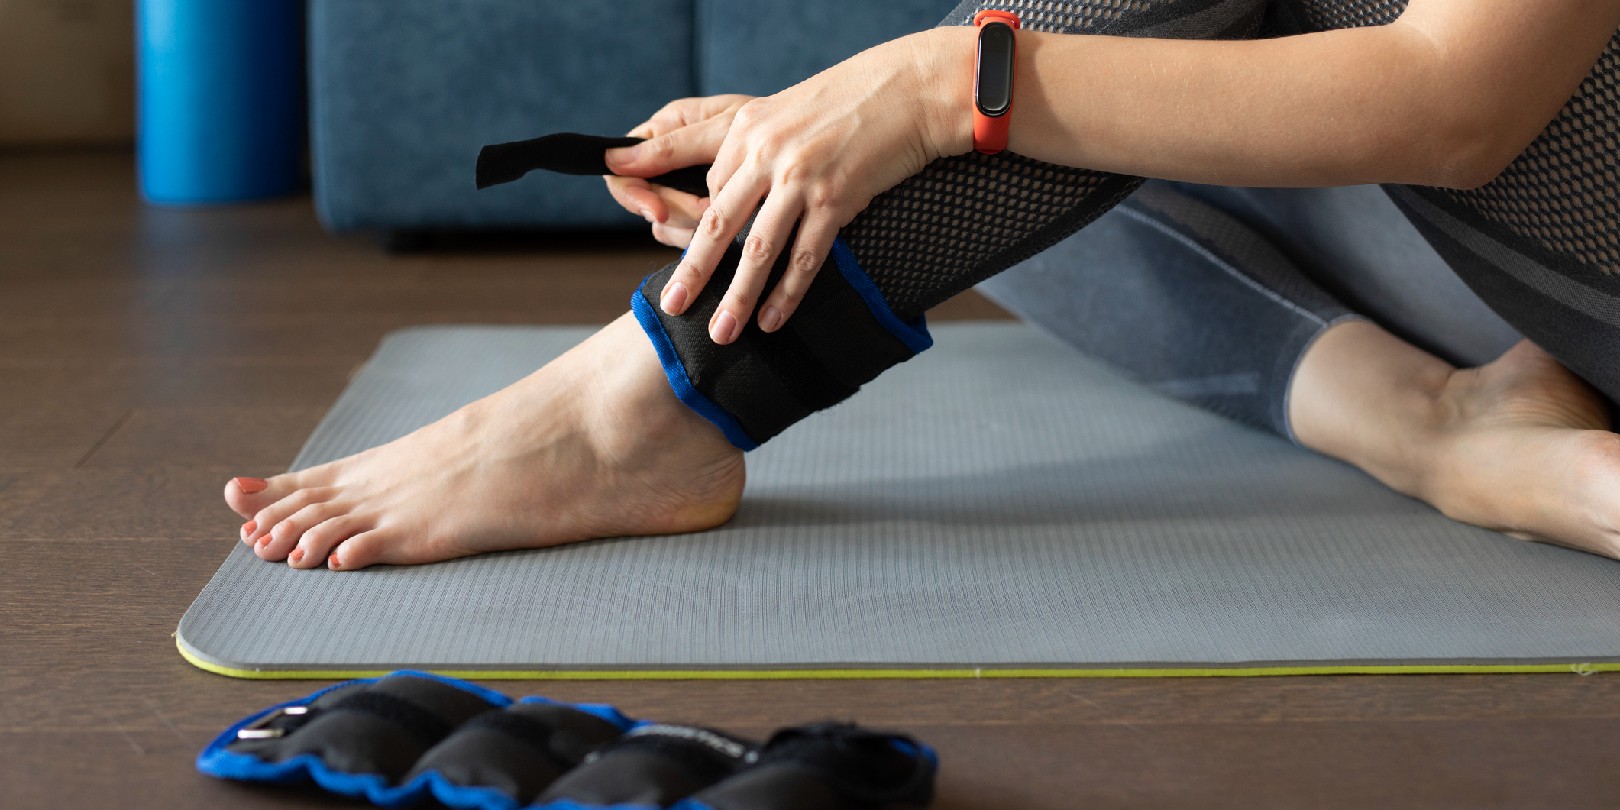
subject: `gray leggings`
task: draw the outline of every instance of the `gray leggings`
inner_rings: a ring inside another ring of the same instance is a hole
[[[1348,318],[1368,318],[1407,341],[1458,366],[1473,366],[1492,360],[1520,339],[1520,334],[1470,291],[1378,186],[1313,189],[1245,189],[1151,181],[1100,219],[1044,252],[979,286],[978,290],[1008,310],[1163,393],[1293,439],[1285,409],[1292,374],[1309,345],[1331,325]]]
[[[984,287],[1009,307],[1169,392],[1286,435],[1287,383],[1304,348],[1334,320],[1361,314],[1453,362],[1478,363],[1509,344],[1516,329],[1612,399],[1620,397],[1620,172],[1614,144],[1620,136],[1620,35],[1616,35],[1571,98],[1537,138],[1491,182],[1470,191],[1393,185],[1380,190],[1246,191],[1148,183],[1135,195],[1140,179],[1050,164],[1006,152],[942,158],[876,198],[840,232],[830,269],[821,270],[789,328],[768,334],[747,327],[737,342],[721,348],[706,338],[706,324],[744,251],[736,242],[687,313],[669,317],[654,306],[675,266],[649,276],[631,301],[679,397],[745,450],[854,393],[862,384],[927,347],[923,312],[1017,264],[1016,276]],[[964,0],[941,24],[964,25],[984,6],[1014,10],[1029,30],[1155,37],[1249,38],[1390,23],[1405,9],[1402,0]],[[1123,209],[1096,220],[1123,199]]]

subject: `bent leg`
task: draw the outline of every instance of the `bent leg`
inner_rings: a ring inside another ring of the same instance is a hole
[[[751,449],[809,414],[842,400],[887,368],[916,354],[930,344],[921,314],[942,301],[1043,250],[1095,219],[1136,188],[1139,179],[1049,164],[1010,153],[969,154],[939,160],[877,198],[841,232],[828,266],[818,273],[795,317],[782,329],[767,335],[749,322],[736,342],[718,347],[708,336],[707,324],[729,283],[747,233],[741,234],[690,308],[680,316],[666,316],[656,305],[675,265],[650,276],[632,300],[637,316],[657,347],[672,386],[684,402],[720,427],[738,448]],[[1264,5],[1257,0],[1135,0],[1075,2],[1019,0],[991,4],[963,3],[942,24],[966,25],[982,4],[1019,12],[1025,28],[1055,32],[1212,38],[1252,36],[1259,28]],[[785,270],[786,256],[779,260],[771,282]]]
[[[742,447],[767,438],[801,416],[845,397],[867,379],[927,345],[920,312],[1079,228],[1134,187],[1136,180],[1047,165],[1008,154],[970,155],[939,162],[876,201],[844,231],[838,253],[850,275],[823,271],[788,328],[764,338],[752,325],[736,343],[716,348],[703,328],[726,280],[713,280],[683,318],[654,316],[645,292],[655,301],[668,270],[649,279],[634,298],[637,320],[622,318],[553,363],[513,386],[395,442],[328,465],[262,480],[237,478],[226,484],[225,499],[245,520],[243,538],[260,557],[308,568],[325,564],[345,570],[375,563],[420,563],[491,550],[541,546],[596,537],[690,531],[722,523],[734,512],[743,487]],[[1260,0],[1103,0],[1068,2],[1012,2],[1031,28],[1175,36],[1246,36],[1258,26]],[[966,24],[976,7],[964,4],[946,24]],[[728,410],[702,411],[700,400],[723,402]],[[739,412],[751,426],[733,432]]]
[[[1494,179],[1478,188],[1464,190],[1391,185],[1384,189],[1444,261],[1494,312],[1614,402],[1620,400],[1620,226],[1620,155],[1614,145],[1620,141],[1620,31],[1616,34],[1565,106],[1530,145]],[[1268,32],[1281,34],[1387,23],[1398,17],[1407,4],[1380,0],[1280,0],[1268,21]]]
[[[1491,313],[1453,274],[1376,188],[1320,190],[1233,189],[1151,182],[1127,201],[1060,245],[979,286],[981,292],[1032,323],[1163,393],[1287,437],[1308,448],[1353,464],[1394,489],[1423,500],[1457,520],[1611,556],[1620,556],[1620,465],[1620,437],[1608,431],[1602,400],[1590,387]]]
[[[1242,422],[1293,439],[1287,411],[1288,389],[1299,361],[1309,346],[1335,323],[1359,317],[1308,278],[1297,263],[1243,221],[1190,194],[1186,185],[1151,181],[1121,205],[1055,247],[978,286],[980,292],[1012,312],[1156,390]]]

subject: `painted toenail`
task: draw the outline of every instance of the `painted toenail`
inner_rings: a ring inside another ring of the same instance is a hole
[[[244,543],[253,536],[256,531],[257,526],[256,521],[250,520],[241,526],[240,533]]]
[[[289,556],[290,562],[295,564],[301,562],[304,555],[303,549],[295,549]]]
[[[238,487],[246,494],[254,494],[264,490],[268,487],[268,483],[266,479],[247,477],[238,477],[233,479]]]
[[[330,568],[335,569],[339,568],[340,566],[336,553],[334,552],[329,555],[327,562]]]

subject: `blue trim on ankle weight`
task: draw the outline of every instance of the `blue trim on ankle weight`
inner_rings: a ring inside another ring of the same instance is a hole
[[[718,427],[733,445],[744,451],[749,451],[758,447],[759,443],[750,437],[735,417],[695,388],[678,354],[653,305],[646,297],[644,279],[642,285],[638,286],[631,299],[632,312],[652,343],[671,388],[682,403]]]
[[[237,732],[278,709],[311,704],[320,697],[336,689],[353,685],[374,683],[388,677],[405,675],[437,681],[477,696],[498,710],[513,703],[509,696],[466,681],[421,671],[401,670],[382,677],[347,681],[319,690],[304,697],[276,705],[242,719],[216,737],[197,757],[196,766],[200,773],[231,780],[278,784],[294,784],[311,780],[327,791],[354,798],[364,799],[383,807],[403,807],[417,802],[430,793],[462,799],[452,805],[477,810],[509,810],[518,803],[509,799],[504,803],[493,801],[481,791],[470,793],[460,786],[447,783],[437,772],[429,772],[403,785],[390,786],[387,776],[380,774],[350,773],[332,769],[314,753],[306,753],[278,762],[269,762],[250,754],[229,750],[225,747],[237,740]]]
[[[861,268],[851,248],[840,235],[835,238],[831,252],[835,265],[850,287],[861,297],[876,320],[905,345],[915,353],[920,353],[933,345],[933,339],[927,329],[925,318],[920,315],[911,323],[901,320],[891,309],[874,282]]]

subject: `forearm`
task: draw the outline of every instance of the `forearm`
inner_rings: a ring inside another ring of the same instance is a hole
[[[1050,162],[1128,174],[1228,185],[1313,186],[1381,182],[1458,186],[1482,181],[1504,153],[1502,129],[1524,130],[1511,120],[1488,121],[1500,110],[1486,98],[1493,93],[1520,102],[1489,75],[1456,79],[1465,72],[1419,25],[1397,25],[1339,30],[1274,39],[1242,41],[1167,40],[1019,32],[1010,150]],[[941,150],[947,155],[971,149],[971,77],[975,29],[941,28],[917,36],[934,79],[927,105]],[[1546,123],[1561,101],[1527,111],[1521,102],[1513,115]],[[1567,79],[1571,91],[1580,73]]]

